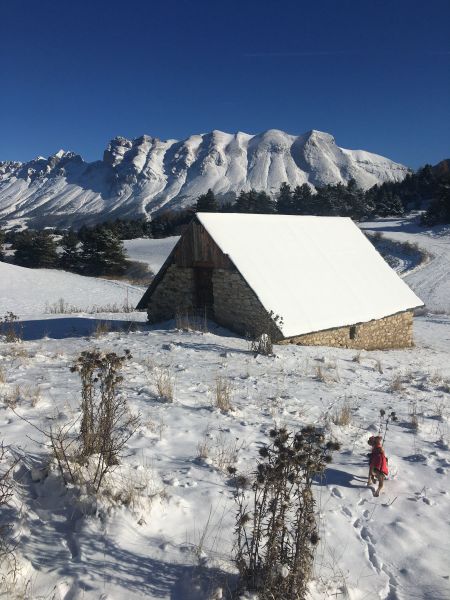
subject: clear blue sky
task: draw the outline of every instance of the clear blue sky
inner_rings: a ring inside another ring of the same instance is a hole
[[[28,160],[39,154],[46,156],[62,148],[76,151],[88,160],[100,159],[107,142],[117,134],[132,138],[147,133],[167,140],[216,129],[257,133],[273,127],[297,134],[313,128],[333,133],[339,146],[374,151],[413,167],[450,157],[450,0],[231,0],[219,2],[215,0],[63,0],[0,0],[0,159]]]

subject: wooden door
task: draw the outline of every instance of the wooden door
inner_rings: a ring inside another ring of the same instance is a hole
[[[195,294],[196,308],[200,311],[206,311],[206,316],[212,316],[214,300],[213,291],[212,273],[213,269],[205,267],[195,267],[194,271],[195,273]]]

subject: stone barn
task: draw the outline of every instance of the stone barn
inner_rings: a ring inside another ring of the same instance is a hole
[[[366,349],[402,348],[413,345],[413,309],[424,304],[390,267],[350,218],[333,217],[214,213],[198,213],[179,240],[138,305],[137,309],[147,309],[149,322],[154,323],[185,315],[202,314],[237,333],[255,335],[270,331],[275,342]]]

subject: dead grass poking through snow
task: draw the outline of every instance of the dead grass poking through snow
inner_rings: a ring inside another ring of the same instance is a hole
[[[394,376],[389,385],[389,391],[393,393],[401,393],[404,391],[404,387],[402,377],[400,374],[398,374]]]
[[[0,384],[5,384],[6,382],[6,373],[4,369],[0,366]]]
[[[174,401],[174,382],[169,368],[165,367],[158,367],[153,370],[154,376],[154,383],[156,387],[158,396],[160,400],[164,402],[171,403]]]
[[[411,429],[415,431],[418,431],[419,427],[419,416],[417,410],[417,402],[415,401],[410,404],[409,415],[409,424]]]
[[[330,361],[324,365],[320,365],[316,366],[316,371],[315,378],[320,382],[329,384],[334,383],[338,383],[341,381],[339,372],[338,367],[336,361]]]
[[[16,384],[13,388],[3,394],[1,398],[6,407],[14,409],[18,406],[23,399],[23,393],[22,389],[20,385]]]
[[[336,409],[331,418],[332,422],[336,425],[341,426],[347,426],[351,424],[352,418],[352,409],[349,403],[346,400],[340,407]]]
[[[244,444],[238,440],[230,438],[224,434],[213,435],[208,427],[202,438],[197,445],[197,458],[212,465],[222,472],[229,472],[229,468],[234,466],[238,459],[238,455]]]
[[[214,400],[214,405],[218,408],[223,412],[229,412],[232,408],[232,403],[231,403],[233,391],[232,385],[230,381],[224,377],[218,376],[215,381]]]
[[[93,334],[95,338],[98,338],[111,332],[111,327],[108,323],[101,321],[96,325],[96,327]]]

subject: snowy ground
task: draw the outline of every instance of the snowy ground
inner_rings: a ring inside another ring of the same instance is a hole
[[[13,455],[26,457],[15,469],[15,494],[6,518],[13,525],[21,567],[19,581],[14,590],[19,597],[67,600],[111,600],[136,599],[207,600],[218,586],[233,585],[232,545],[235,507],[230,479],[223,467],[235,456],[238,471],[249,474],[254,468],[258,447],[274,424],[295,430],[307,423],[321,424],[343,444],[324,480],[315,486],[321,537],[311,589],[311,599],[346,598],[353,600],[442,600],[450,598],[450,485],[449,423],[450,419],[450,318],[441,314],[415,318],[415,347],[407,350],[366,352],[328,348],[277,347],[275,357],[253,357],[245,341],[211,325],[211,333],[179,332],[168,326],[151,329],[142,322],[143,314],[111,314],[122,330],[96,336],[84,336],[60,325],[66,320],[98,322],[106,316],[87,315],[45,319],[45,323],[60,321],[59,334],[40,339],[37,333],[18,345],[0,342],[0,435]],[[5,405],[16,402],[16,412],[43,429],[75,415],[80,395],[79,377],[69,369],[81,351],[94,348],[121,353],[130,348],[133,357],[124,370],[123,388],[132,409],[141,413],[142,425],[129,442],[123,464],[114,475],[114,489],[134,490],[132,501],[100,497],[95,503],[74,488],[65,489],[54,470],[44,479],[36,468],[46,463],[48,452],[41,435]],[[366,486],[368,437],[377,430],[380,409],[396,410],[400,421],[390,426],[385,439],[391,474],[380,499]],[[445,256],[449,238],[420,235],[433,244],[435,259],[407,277],[418,277],[414,285],[421,286],[420,273],[436,282],[434,296],[423,297],[430,285],[415,290],[426,301],[445,297]],[[214,407],[214,387],[217,376],[227,378],[233,389],[233,410],[224,414]],[[161,403],[155,385],[160,373],[169,373],[174,385],[174,403]],[[345,403],[351,407],[351,424],[340,426],[333,423],[334,416]],[[12,290],[8,306],[21,303],[31,285],[26,277],[24,287]],[[35,323],[44,323],[44,317],[34,314]],[[414,242],[416,233],[408,232],[408,239]],[[395,225],[383,221],[385,230]],[[3,597],[15,597],[10,589]],[[199,444],[205,458],[199,459]]]
[[[444,227],[427,229],[417,224],[417,216],[406,219],[385,219],[370,223],[361,224],[362,229],[369,231],[380,231],[386,237],[402,242],[416,243],[430,254],[431,258],[424,265],[405,276],[405,281],[425,303],[428,309],[434,312],[439,312],[450,314],[450,227]]]

